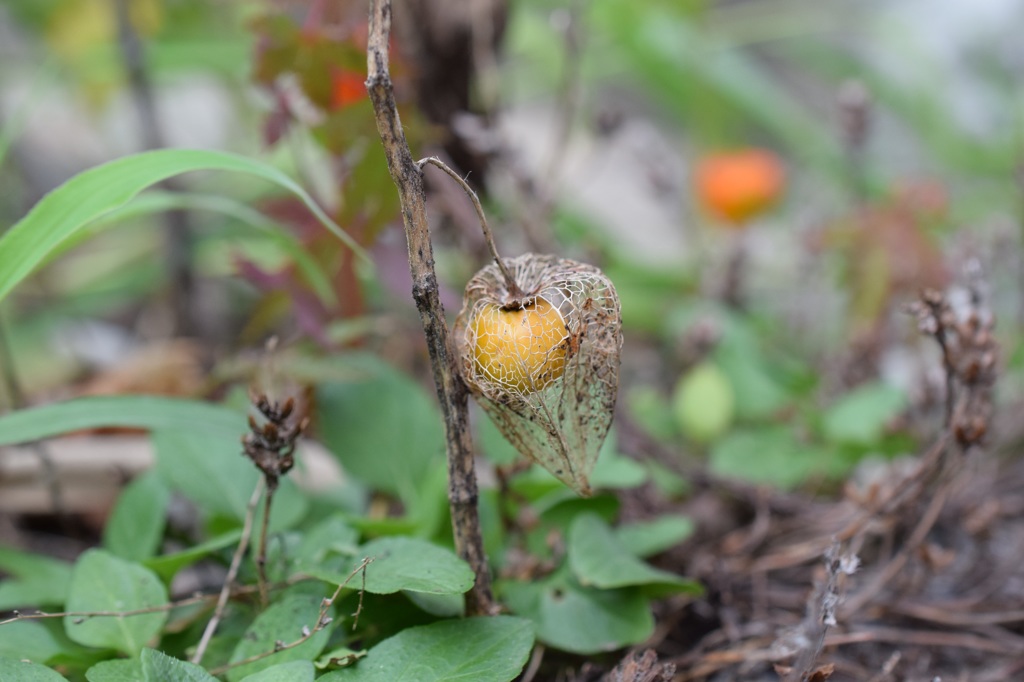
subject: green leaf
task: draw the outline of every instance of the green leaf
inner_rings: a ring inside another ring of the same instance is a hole
[[[151,649],[144,649],[141,655],[141,665],[145,682],[218,682],[217,679],[200,666],[168,656],[162,652]]]
[[[544,583],[506,583],[501,587],[504,600],[514,613],[528,617],[536,623],[538,639],[546,644],[565,651],[586,655],[615,650],[646,640],[654,632],[654,622],[647,599],[638,589],[605,590],[584,588],[572,581],[556,578]]]
[[[756,483],[767,483],[786,488],[795,486],[814,475],[834,475],[839,472],[834,452],[818,446],[799,442],[789,427],[768,427],[762,429],[733,432],[715,444],[710,454],[710,467],[714,473]]]
[[[307,660],[302,660],[279,664],[260,672],[245,677],[241,682],[313,682],[315,671],[313,663]]]
[[[217,433],[237,439],[247,431],[245,415],[215,404],[170,398],[134,395],[130,396],[101,396],[76,399],[13,412],[0,417],[0,445],[8,445],[37,440],[77,430],[104,427],[121,427],[151,429],[165,429]]]
[[[90,682],[146,682],[143,671],[141,661],[137,659],[127,660],[117,660],[103,661],[89,668],[86,672],[86,679]]]
[[[784,407],[789,400],[789,396],[783,386],[771,373],[756,340],[747,329],[738,329],[733,325],[734,329],[717,346],[714,355],[716,361],[732,387],[735,400],[736,415],[742,418],[753,419],[765,419]]]
[[[66,678],[54,671],[42,665],[0,656],[0,680],[15,682],[67,682]]]
[[[442,618],[460,617],[465,615],[465,601],[462,594],[440,594],[412,591],[404,591],[405,596],[414,604],[426,613]]]
[[[344,514],[335,514],[322,520],[304,533],[300,542],[294,553],[296,566],[300,568],[321,565],[331,553],[337,553],[353,555],[358,552],[359,533],[349,525]]]
[[[311,631],[316,627],[322,599],[309,595],[293,594],[270,606],[258,616],[234,649],[230,661],[235,663],[256,655],[274,651],[277,642],[291,643],[303,637],[303,629],[307,627]],[[303,643],[295,647],[283,650],[256,661],[230,669],[227,673],[228,682],[238,682],[247,676],[265,670],[282,663],[298,660],[310,660],[316,657],[327,643],[331,629],[327,627],[315,633]]]
[[[44,261],[51,252],[94,220],[126,204],[141,191],[167,178],[187,172],[201,170],[221,170],[239,172],[270,181],[298,196],[322,224],[349,246],[365,257],[363,250],[327,216],[311,196],[289,177],[276,169],[261,162],[222,152],[194,150],[167,149],[148,152],[119,159],[81,173],[43,197],[24,218],[8,230],[0,240],[0,300]]]
[[[663,515],[652,520],[621,525],[614,531],[617,542],[636,557],[645,557],[658,554],[682,542],[692,534],[695,528],[694,522],[688,517],[680,515]]]
[[[247,506],[260,475],[254,465],[243,456],[238,434],[213,434],[187,429],[162,429],[152,433],[157,459],[157,470],[168,483],[198,505],[207,514],[223,516],[240,521],[245,518]],[[271,512],[271,530],[278,530],[289,527],[301,519],[308,509],[308,502],[290,479],[284,478],[275,494]]]
[[[440,460],[445,444],[443,428],[435,398],[428,395],[417,383],[379,361],[367,358],[367,367],[374,372],[370,380],[340,384],[333,383],[321,385],[316,400],[324,443],[339,459],[346,470],[365,483],[377,489],[398,495],[408,503],[418,497],[419,483]]]
[[[648,470],[634,459],[620,454],[612,447],[608,447],[600,454],[590,477],[590,483],[593,488],[614,489],[622,489],[635,488],[645,483],[648,478]],[[606,441],[606,443],[614,439],[610,437]]]
[[[567,545],[569,565],[573,573],[583,586],[610,589],[633,586],[642,586],[663,594],[683,591],[698,595],[702,590],[698,583],[652,567],[638,559],[618,541],[612,529],[597,515],[588,513],[578,517],[570,529]]]
[[[103,550],[89,550],[80,556],[74,567],[66,607],[69,612],[132,611],[167,604],[167,591],[155,574],[143,566],[123,560]],[[166,610],[131,616],[102,616],[88,617],[66,616],[64,620],[65,631],[71,640],[87,646],[112,648],[130,655],[137,655],[147,643],[159,634],[168,616]]]
[[[0,627],[0,655],[20,660],[29,660],[44,664],[54,655],[65,650],[63,646],[49,629],[40,622],[27,620],[13,622]]]
[[[510,682],[521,672],[529,656],[534,640],[533,626],[528,620],[507,616],[495,616],[446,621],[406,629],[371,648],[367,655],[353,666],[332,672],[319,678],[320,682],[439,682],[451,680],[472,680],[476,682]]]
[[[0,569],[14,577],[0,582],[0,610],[29,606],[58,605],[64,604],[71,579],[72,571],[71,565],[61,561],[9,548],[0,547]]]
[[[204,542],[187,548],[181,551],[148,559],[142,563],[157,574],[164,582],[169,583],[176,573],[183,568],[198,561],[211,553],[237,543],[241,536],[241,528],[220,535]]]
[[[423,540],[405,537],[384,537],[370,542],[361,547],[353,557],[344,559],[337,568],[306,566],[304,571],[325,581],[341,584],[365,556],[374,559],[365,569],[365,588],[367,592],[378,594],[390,594],[401,591],[420,592],[436,594],[463,594],[473,585],[474,575],[469,565],[451,551]],[[349,582],[349,587],[356,589],[363,588],[362,577],[357,573]]]
[[[156,473],[151,471],[133,481],[123,489],[104,529],[103,542],[105,547],[113,553],[125,559],[139,562],[152,557],[157,551],[163,536],[167,508],[170,498],[170,492]]]
[[[886,426],[907,407],[907,396],[902,390],[883,383],[871,383],[856,388],[844,396],[824,414],[822,426],[825,438],[836,443],[870,446],[878,444],[884,434]]]

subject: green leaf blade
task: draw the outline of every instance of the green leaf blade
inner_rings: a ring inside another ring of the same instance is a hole
[[[164,606],[168,601],[166,589],[154,573],[142,566],[121,559],[103,550],[89,550],[82,555],[76,563],[72,573],[67,609],[71,612],[124,612]],[[102,648],[112,648],[133,656],[138,655],[146,644],[160,633],[168,616],[166,610],[130,616],[98,616],[92,617],[66,616],[64,620],[65,631],[71,640],[83,645]]]
[[[167,682],[172,680],[176,682],[218,682],[216,678],[197,665],[177,659],[152,649],[144,649],[141,655],[141,666],[145,682]]]
[[[510,682],[521,672],[526,663],[534,641],[533,626],[528,620],[509,616],[497,616],[438,622],[429,625],[409,628],[380,643],[355,665],[321,676],[321,682],[439,682],[458,679],[479,682]]]
[[[70,400],[13,412],[0,417],[0,445],[9,445],[37,440],[77,430],[104,427],[119,427],[153,429],[164,428],[225,434],[237,439],[247,431],[244,415],[228,408],[210,403],[154,396],[97,396]]]
[[[91,222],[125,205],[141,191],[170,177],[191,171],[212,170],[237,172],[267,180],[297,195],[324,226],[364,257],[362,249],[328,217],[310,195],[284,173],[264,163],[229,153],[203,150],[162,149],[121,158],[80,173],[46,195],[26,215],[0,238],[0,300],[4,299],[14,287],[29,275],[55,250]]]
[[[635,557],[619,542],[611,528],[597,515],[589,513],[578,516],[570,529],[567,548],[570,569],[583,586],[610,589],[626,587],[643,587],[661,594],[677,592],[699,594],[701,590],[699,584],[671,573],[654,568]]]
[[[163,536],[167,506],[170,500],[170,492],[161,479],[153,472],[148,472],[130,483],[123,489],[104,529],[103,542],[105,547],[117,556],[132,561],[142,561],[155,555]]]
[[[22,661],[0,656],[0,680],[16,682],[67,682],[66,678],[54,671],[40,664]]]
[[[292,594],[273,604],[258,616],[234,649],[230,663],[237,663],[257,655],[275,651],[277,642],[291,643],[303,637],[305,628],[311,631],[317,626],[321,599],[310,595]],[[228,682],[239,682],[248,676],[287,662],[314,659],[326,645],[330,634],[330,626],[316,632],[300,645],[280,651],[264,658],[231,668],[227,673]]]

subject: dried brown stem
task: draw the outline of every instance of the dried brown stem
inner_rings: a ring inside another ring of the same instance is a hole
[[[498,252],[495,242],[480,201],[477,194],[464,179],[437,157],[423,158],[415,164],[421,169],[428,164],[433,165],[443,171],[458,183],[470,198],[477,213],[488,248],[505,281],[512,301],[508,302],[514,307],[519,308],[525,295]]]
[[[391,175],[399,191],[413,283],[413,296],[421,317],[446,430],[448,465],[449,497],[456,552],[472,566],[476,578],[474,587],[467,595],[467,614],[489,614],[495,612],[490,575],[484,550],[478,512],[478,492],[471,441],[468,429],[468,392],[455,367],[455,356],[439,295],[426,212],[422,172],[412,157],[397,110],[389,70],[388,42],[390,31],[392,8],[390,0],[371,0],[367,57],[368,67],[367,86]]]
[[[271,506],[276,485],[276,480],[272,486],[268,481],[259,540],[257,558],[256,556],[257,578],[261,604],[265,609],[269,602],[268,583],[266,572],[268,531],[270,520]]]
[[[164,612],[186,606],[211,600],[214,595],[197,595],[184,599],[159,605],[124,611],[73,611],[24,613],[14,610],[14,616],[0,621],[0,626],[24,620],[38,620],[69,617],[84,620],[92,618],[105,617],[124,618],[141,615]]]
[[[256,508],[264,490],[264,481],[262,477],[258,482],[248,503],[241,536],[233,557],[213,614],[205,629],[200,641],[191,660],[193,664],[200,664],[210,641],[217,628],[225,610],[231,591],[231,585],[236,577],[251,536]]]

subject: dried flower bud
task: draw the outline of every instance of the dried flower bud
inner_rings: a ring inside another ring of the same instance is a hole
[[[518,299],[509,291],[498,267],[493,264],[482,269],[468,282],[455,330],[459,366],[467,385],[506,438],[520,451],[582,495],[591,494],[588,480],[611,423],[617,395],[619,358],[622,342],[620,304],[613,286],[605,275],[592,266],[547,255],[528,254],[505,261],[524,296]]]

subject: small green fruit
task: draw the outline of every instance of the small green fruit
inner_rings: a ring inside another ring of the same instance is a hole
[[[679,380],[673,398],[673,411],[678,424],[685,435],[692,440],[702,444],[712,442],[726,431],[732,422],[734,414],[734,392],[729,380],[713,362],[705,362],[692,369]]]

